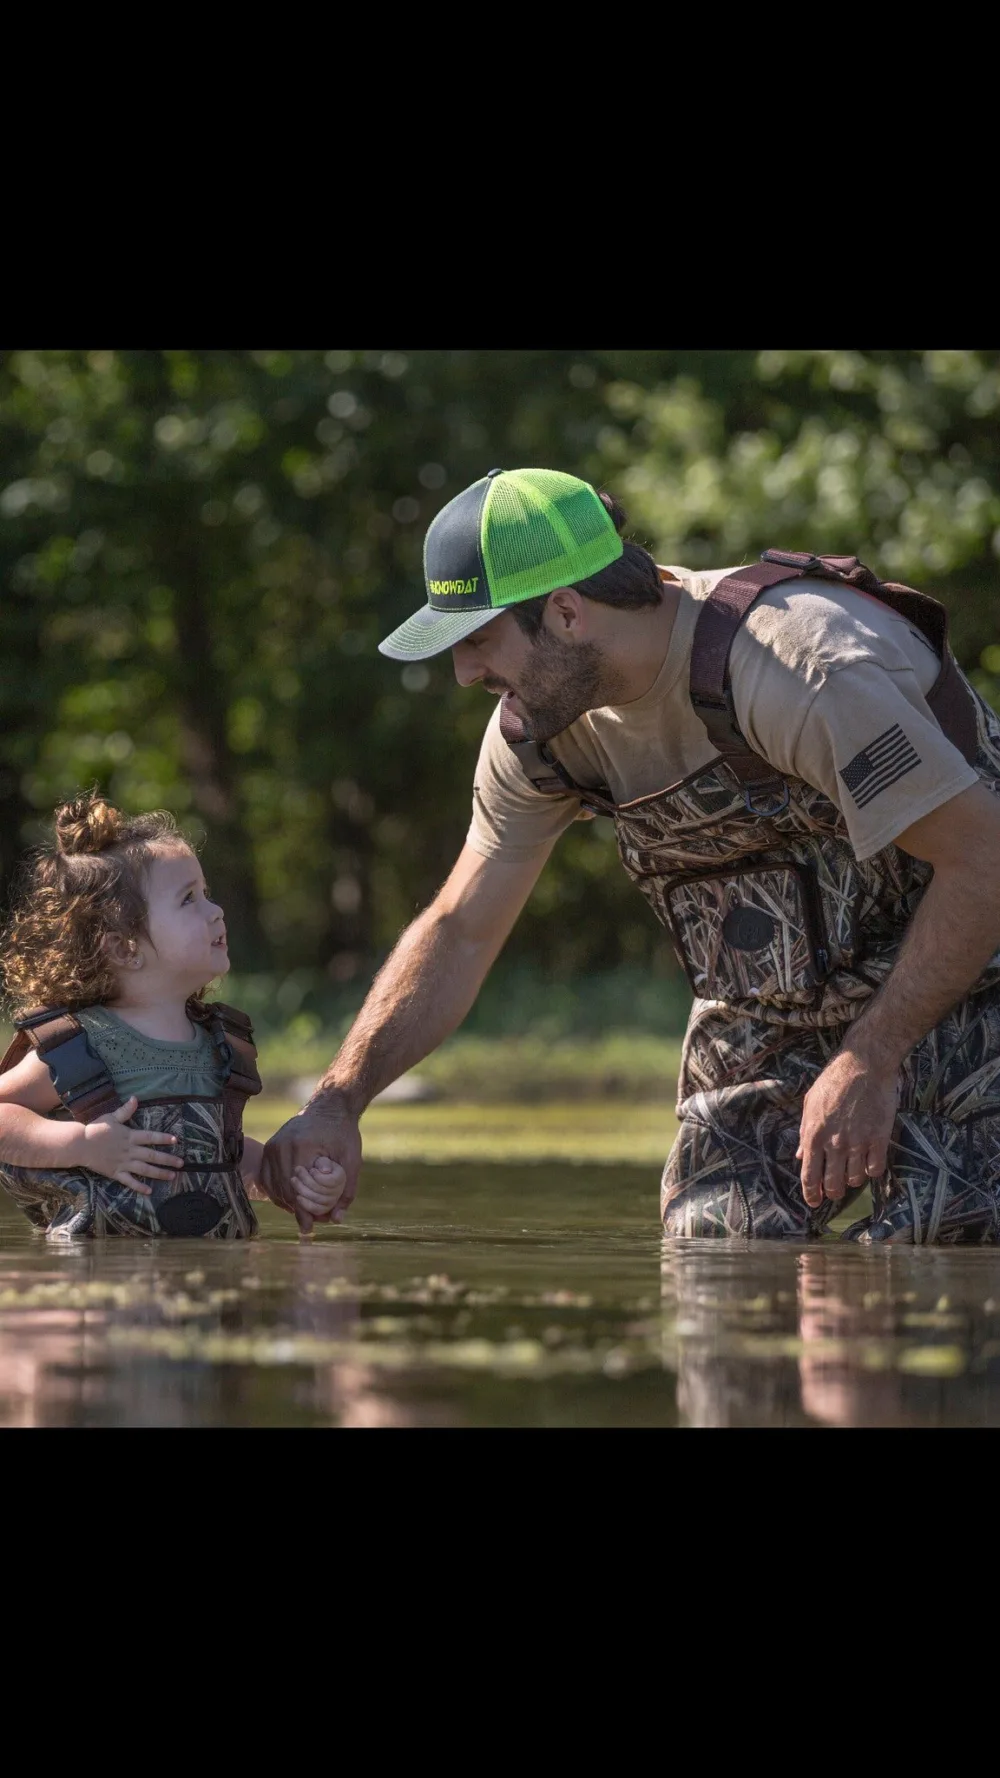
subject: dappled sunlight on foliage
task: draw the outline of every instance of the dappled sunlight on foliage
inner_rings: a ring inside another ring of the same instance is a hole
[[[494,465],[551,464],[612,488],[629,506],[633,531],[665,560],[695,566],[736,564],[769,545],[857,552],[884,576],[909,580],[949,603],[958,655],[989,697],[1000,691],[996,581],[1000,531],[1000,357],[997,353],[265,351],[14,352],[0,355],[0,559],[4,580],[5,651],[0,659],[0,868],[6,880],[60,797],[96,781],[127,809],[170,806],[203,849],[211,884],[225,907],[241,970],[318,970],[334,988],[359,985],[448,871],[468,826],[472,769],[492,700],[456,687],[448,657],[401,667],[377,655],[376,642],[422,601],[422,533],[442,503]],[[673,971],[655,922],[622,873],[608,822],[575,825],[561,842],[508,946],[507,965],[529,961],[566,980],[623,965]]]

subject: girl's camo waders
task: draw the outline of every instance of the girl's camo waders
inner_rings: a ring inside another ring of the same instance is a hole
[[[187,1014],[197,1023],[208,1027],[215,1041],[221,1083],[217,1097],[167,1096],[140,1101],[131,1126],[175,1134],[186,1165],[167,1181],[153,1182],[151,1198],[84,1168],[57,1170],[2,1166],[0,1181],[30,1220],[53,1240],[106,1235],[142,1236],[210,1236],[223,1239],[247,1238],[257,1231],[256,1217],[244,1187],[239,1165],[243,1150],[242,1117],[246,1098],[261,1091],[250,1021],[242,1012],[219,1003],[204,1007],[190,1001]],[[42,1009],[17,1020],[18,1032],[0,1065],[0,1073],[14,1067],[32,1046],[47,1064],[63,1104],[50,1115],[88,1123],[117,1109],[122,1102],[106,1064],[91,1046],[79,1019],[62,1009]]]

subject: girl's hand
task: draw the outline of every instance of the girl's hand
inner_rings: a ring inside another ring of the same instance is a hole
[[[90,1170],[123,1184],[142,1195],[151,1196],[151,1187],[142,1183],[140,1176],[157,1180],[170,1179],[183,1165],[183,1159],[161,1150],[176,1146],[177,1137],[164,1133],[129,1128],[128,1121],[138,1108],[138,1099],[133,1095],[116,1111],[83,1127],[84,1149],[82,1164]]]
[[[346,1180],[345,1170],[323,1154],[314,1160],[309,1167],[298,1166],[293,1169],[291,1178],[296,1217],[301,1235],[310,1235],[314,1221],[329,1220],[343,1193]]]

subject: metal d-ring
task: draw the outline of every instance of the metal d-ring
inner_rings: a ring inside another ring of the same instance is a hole
[[[753,801],[754,789],[752,785],[746,787],[744,793],[745,806],[752,815],[759,817],[773,817],[779,815],[788,807],[789,799],[789,789],[787,781],[782,780],[783,799],[774,808],[758,808]]]

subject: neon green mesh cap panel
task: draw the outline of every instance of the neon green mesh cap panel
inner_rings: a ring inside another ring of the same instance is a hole
[[[516,602],[535,598],[592,576],[622,556],[623,545],[612,520],[592,486],[578,478],[555,470],[533,469],[495,470],[450,500],[431,523],[424,542],[424,574],[428,603],[378,645],[389,658],[408,660],[427,658],[452,646],[488,621],[496,611]]]
[[[624,547],[611,518],[590,484],[560,472],[537,468],[504,472],[491,480],[484,502],[481,523],[481,546],[493,608],[532,598],[593,575],[621,556]]]

